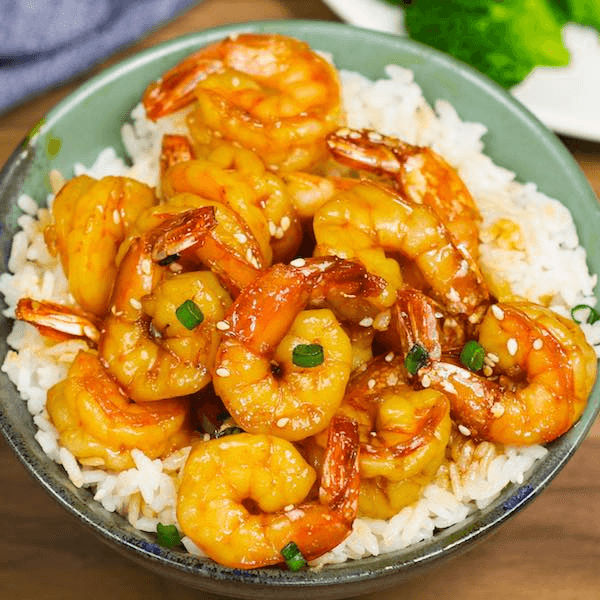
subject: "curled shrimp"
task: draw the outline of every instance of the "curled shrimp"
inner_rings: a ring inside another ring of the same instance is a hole
[[[128,238],[122,245],[119,251],[119,259],[123,256],[134,239],[148,234],[153,230],[165,229],[164,222],[170,222],[169,229],[154,236],[153,242],[152,257],[156,262],[176,258],[176,262],[171,264],[170,268],[177,272],[183,270],[195,270],[204,266],[214,272],[229,292],[235,296],[244,287],[256,278],[265,267],[259,245],[252,233],[240,216],[227,205],[190,193],[182,193],[173,197],[166,203],[150,208],[140,215]],[[207,210],[213,211],[216,222],[215,226],[208,229],[194,215]]]
[[[122,391],[114,380],[101,365],[95,352],[80,351],[71,366],[66,379],[53,386],[48,392],[47,408],[50,419],[58,431],[60,441],[81,463],[97,466],[102,465],[111,470],[123,470],[135,466],[130,450],[139,449],[152,459],[166,456],[174,450],[189,445],[192,439],[190,420],[189,402],[185,399],[174,399],[150,403],[133,403]]]
[[[238,215],[260,247],[260,256],[256,260],[265,265],[270,265],[272,260],[272,250],[270,244],[270,235],[268,222],[260,204],[260,198],[250,184],[236,172],[223,169],[213,162],[199,159],[175,164],[165,172],[161,182],[163,199],[168,203],[173,197],[182,193],[191,193],[208,201],[226,205]]]
[[[317,255],[334,255],[359,260],[370,272],[383,278],[387,283],[386,288],[376,300],[380,308],[388,308],[395,302],[398,291],[404,285],[399,262],[385,253],[399,253],[416,265],[434,297],[451,313],[479,315],[478,308],[488,299],[488,292],[478,269],[454,245],[442,221],[427,207],[404,198],[387,188],[374,183],[363,182],[337,194],[317,210],[313,222]]]
[[[210,382],[210,374],[219,338],[215,324],[223,317],[232,300],[211,272],[204,271],[173,274],[167,266],[161,266],[152,260],[153,240],[158,231],[154,230],[146,236],[133,241],[121,263],[116,282],[109,315],[103,325],[99,347],[101,360],[129,397],[136,401],[154,401],[195,393]],[[190,300],[202,314],[201,321],[190,329],[178,320],[177,309]],[[206,232],[214,223],[211,209],[201,209],[195,213],[196,225]],[[163,228],[168,229],[168,224],[163,222]]]
[[[593,350],[576,324],[545,307],[525,301],[492,304],[480,325],[479,341],[487,353],[486,376],[475,373],[450,360],[434,360],[419,370],[418,375],[423,385],[442,390],[449,396],[455,420],[467,428],[473,438],[507,444],[525,445],[550,442],[567,431],[582,414],[596,377],[597,359]]]
[[[191,121],[199,124],[200,132],[192,125],[190,129],[193,136],[205,142],[207,136],[216,135],[257,152],[269,167],[304,169],[326,155],[325,136],[341,124],[341,99],[340,86],[336,70],[304,42],[277,34],[239,34],[222,40],[193,54],[165,73],[160,80],[150,85],[143,96],[143,101],[148,117],[154,120],[196,102],[196,108]]]
[[[323,467],[318,499],[306,500],[316,478],[315,472],[290,442],[274,436],[243,433],[196,444],[187,460],[178,493],[177,516],[182,529],[207,555],[222,565],[237,568],[255,568],[284,562],[280,551],[290,542],[295,542],[306,559],[311,560],[335,547],[350,533],[357,509],[358,481],[357,453],[358,439],[356,425],[348,419],[336,417],[332,423]]]
[[[106,312],[117,268],[115,261],[119,245],[123,241],[132,225],[142,211],[156,203],[156,198],[152,189],[146,185],[125,177],[106,177],[98,181],[84,175],[70,180],[58,193],[52,207],[54,222],[45,235],[49,247],[57,249],[73,296],[82,309],[103,318]]]
[[[271,433],[292,441],[302,439],[325,429],[342,400],[352,365],[352,350],[349,338],[330,308],[303,310],[311,300],[342,290],[350,294],[358,294],[371,284],[365,271],[360,265],[332,257],[308,259],[298,266],[277,264],[243,290],[228,313],[213,372],[213,386],[235,420],[243,429],[252,433]],[[323,362],[313,367],[298,367],[293,360],[293,350],[300,344],[319,344],[323,351]]]
[[[283,178],[265,168],[265,164],[255,152],[229,143],[219,143],[210,153],[206,159],[217,164],[222,168],[231,170],[248,181],[255,193],[255,197],[267,221],[273,255],[273,262],[285,262],[292,259],[301,245],[303,232],[298,214],[293,203],[286,184]]]
[[[366,130],[353,130],[343,128],[329,135],[327,141],[329,149],[335,159],[349,166],[374,173],[394,182],[399,191],[415,203],[427,205],[445,223],[455,245],[469,257],[476,261],[479,256],[479,227],[481,217],[472,196],[454,168],[449,165],[444,159],[430,148],[411,145],[397,138]]]
[[[431,389],[414,390],[408,383],[401,355],[388,354],[373,359],[363,371],[353,374],[348,385],[346,394],[337,414],[342,415],[357,421],[360,440],[359,462],[360,478],[359,514],[377,519],[389,519],[403,508],[417,500],[423,487],[433,479],[445,456],[445,450],[450,438],[451,426],[449,401],[444,393]],[[317,444],[323,442],[323,434],[316,437]]]
[[[100,322],[95,315],[86,313],[75,307],[67,306],[48,301],[40,301],[25,297],[18,300],[15,312],[16,317],[35,326],[41,334],[49,338],[59,341],[67,339],[84,339],[94,346],[99,341],[100,333]]]

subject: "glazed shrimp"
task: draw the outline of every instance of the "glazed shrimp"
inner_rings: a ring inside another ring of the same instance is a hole
[[[256,278],[265,267],[261,250],[254,236],[240,216],[227,205],[189,193],[182,193],[171,198],[168,203],[150,208],[139,217],[127,240],[120,246],[119,257],[124,254],[132,241],[156,228],[164,228],[163,223],[168,220],[171,226],[161,234],[154,235],[152,254],[153,259],[158,262],[175,257],[178,261],[170,267],[175,270],[196,270],[202,267],[210,268],[230,293],[236,296],[240,290]],[[213,210],[217,225],[207,231],[197,219],[185,217],[196,214],[198,210]]]
[[[155,204],[157,200],[151,188],[134,180],[122,177],[106,177],[98,181],[84,175],[73,179],[63,186],[54,201],[52,208],[54,223],[45,234],[49,247],[57,250],[73,296],[82,309],[103,318],[106,312],[117,268],[115,260],[119,246],[126,236],[130,228],[142,211]]]
[[[361,484],[359,503],[359,514],[373,518],[388,519],[418,498],[423,487],[433,479],[445,456],[445,450],[450,438],[451,427],[449,402],[445,394],[433,389],[413,390],[408,383],[401,356],[389,354],[373,359],[364,371],[354,374],[350,380],[345,397],[337,413],[352,419],[358,423],[360,442],[359,460]],[[323,434],[319,434],[316,441],[322,443]]]
[[[87,341],[92,345],[96,345],[100,336],[100,321],[93,315],[85,312],[75,307],[67,306],[48,301],[39,301],[27,297],[19,299],[15,311],[16,317],[33,325],[39,330],[41,334],[49,338],[60,341],[67,339],[82,339]]]
[[[233,171],[223,169],[213,162],[204,160],[192,160],[178,163],[167,170],[161,180],[161,188],[164,201],[168,204],[173,197],[182,193],[191,193],[208,201],[226,205],[238,215],[260,247],[260,256],[255,259],[262,264],[270,265],[272,260],[272,254],[268,221],[261,207],[261,199],[246,179]]]
[[[218,164],[221,168],[231,170],[248,181],[255,192],[255,197],[267,221],[270,236],[270,243],[273,254],[273,262],[286,262],[294,257],[302,242],[303,233],[298,214],[294,206],[286,184],[282,178],[268,170],[258,155],[250,150],[227,143],[219,143],[206,158],[212,162]]]
[[[177,449],[189,445],[193,436],[189,420],[189,402],[183,398],[151,403],[132,403],[101,365],[95,353],[80,351],[71,366],[66,379],[58,383],[48,391],[47,408],[50,419],[57,429],[61,443],[83,464],[105,467],[112,470],[123,470],[135,466],[130,450],[139,449],[152,459],[165,456]]]
[[[196,153],[192,144],[186,136],[178,134],[164,134],[161,143],[161,151],[159,159],[159,169],[161,180],[169,168],[177,164],[196,159]]]
[[[280,551],[290,542],[295,542],[307,561],[316,558],[342,542],[351,531],[357,508],[358,482],[357,448],[358,440],[356,425],[348,419],[337,417],[332,421],[317,501],[306,499],[316,479],[316,473],[290,442],[274,436],[243,433],[198,444],[192,451],[186,463],[177,501],[177,517],[182,529],[210,558],[223,565],[235,568],[255,568],[284,562]]]
[[[352,365],[352,350],[349,338],[330,309],[303,310],[310,301],[340,290],[353,295],[369,290],[371,283],[364,269],[358,264],[330,257],[319,259],[308,259],[300,266],[277,264],[243,290],[228,313],[223,325],[223,339],[220,343],[213,373],[213,386],[235,420],[243,429],[252,433],[270,433],[289,440],[299,440],[325,429],[342,400]],[[294,348],[301,344],[319,344],[323,352],[323,362],[311,368],[297,366],[292,359]]]
[[[427,207],[404,198],[385,187],[374,183],[362,182],[336,195],[317,210],[312,224],[317,244],[315,255],[333,255],[356,259],[363,263],[369,272],[381,277],[387,282],[386,288],[376,300],[380,309],[389,308],[395,302],[398,290],[404,285],[399,262],[385,253],[399,253],[414,263],[421,272],[432,293],[448,312],[455,314],[473,314],[474,319],[480,316],[478,309],[488,299],[488,292],[478,269],[454,245],[442,221]]]
[[[489,377],[478,375],[451,361],[432,361],[417,372],[422,384],[445,392],[450,397],[453,418],[468,429],[472,438],[507,444],[525,445],[549,442],[566,432],[582,414],[596,377],[597,359],[593,350],[576,324],[546,308],[527,301],[495,304],[491,306],[480,325],[479,342],[487,352]]]
[[[481,217],[472,196],[454,168],[449,165],[444,159],[430,148],[411,145],[396,138],[367,130],[352,130],[344,128],[329,135],[327,141],[329,149],[335,159],[349,166],[374,173],[394,182],[399,191],[415,203],[427,206],[445,223],[455,245],[469,257],[476,261],[479,256],[479,227]]]
[[[257,152],[269,167],[305,169],[326,155],[325,136],[341,124],[341,99],[340,86],[336,70],[305,43],[295,39],[275,34],[238,34],[202,49],[166,72],[160,80],[150,85],[144,94],[143,101],[148,117],[153,120],[196,102],[190,129],[193,136],[205,142],[207,137],[216,135]],[[197,133],[193,123],[199,124],[201,131]]]
[[[103,325],[99,347],[100,356],[103,364],[120,384],[126,394],[135,401],[153,401],[182,396],[197,392],[210,382],[210,374],[219,338],[215,325],[224,315],[232,300],[212,273],[207,271],[173,274],[167,266],[161,266],[152,260],[152,242],[158,231],[153,230],[150,234],[133,242],[122,261],[116,281],[109,314]],[[202,314],[201,321],[190,329],[179,320],[177,312],[181,305],[190,300]],[[206,232],[214,223],[211,209],[201,209],[194,214]],[[168,224],[163,224],[163,228],[168,229]]]

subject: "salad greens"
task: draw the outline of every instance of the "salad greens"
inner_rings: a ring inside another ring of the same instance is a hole
[[[562,28],[568,21],[594,27],[600,31],[600,0],[386,0],[391,3],[404,6],[405,26],[409,37],[448,53],[474,67],[507,88],[520,83],[536,66],[566,66],[570,59],[569,53],[562,40]]]

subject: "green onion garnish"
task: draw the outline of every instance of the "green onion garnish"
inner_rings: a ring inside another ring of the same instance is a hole
[[[161,523],[157,523],[157,532],[158,544],[161,546],[169,549],[181,543],[182,538],[180,533],[175,525],[164,525]]]
[[[290,570],[295,571],[299,570],[306,565],[306,561],[298,547],[295,542],[292,541],[287,544],[281,549],[281,553],[284,558],[286,563]]]
[[[588,305],[583,304],[579,304],[571,309],[571,316],[573,320],[578,324],[582,323],[576,318],[575,313],[581,310],[588,310],[589,313],[585,322],[588,324],[593,324],[600,320],[600,314],[592,307]]]
[[[177,254],[170,255],[158,261],[159,266],[167,266],[172,263],[176,261],[180,258],[180,255],[176,253]]]
[[[233,427],[228,427],[220,431],[216,431],[214,434],[215,439],[230,435],[238,434],[244,432],[244,430],[239,427],[235,426],[231,426]]]
[[[323,347],[319,344],[299,344],[292,350],[292,361],[294,365],[301,367],[316,367],[324,362],[324,354]]]
[[[193,329],[201,323],[203,322],[204,316],[201,310],[193,301],[188,299],[179,306],[176,310],[176,316],[180,323],[189,330]]]
[[[474,371],[478,371],[483,367],[485,355],[486,353],[483,347],[475,340],[469,340],[464,346],[460,354],[460,359],[461,363],[471,370]]]
[[[425,365],[429,356],[427,350],[422,346],[418,344],[414,344],[407,353],[404,363],[408,372],[413,375],[417,373],[419,369]]]

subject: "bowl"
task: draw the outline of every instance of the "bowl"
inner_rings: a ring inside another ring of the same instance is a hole
[[[484,139],[487,154],[498,164],[516,172],[518,180],[536,182],[541,191],[563,202],[572,212],[591,272],[600,272],[600,247],[596,239],[600,224],[600,207],[582,172],[558,138],[502,89],[472,69],[443,54],[404,38],[334,23],[307,21],[269,21],[236,25],[198,32],[157,46],[132,57],[94,77],[55,107],[16,149],[0,174],[0,206],[2,263],[6,271],[11,240],[17,228],[19,194],[26,193],[39,200],[49,192],[48,173],[54,167],[68,177],[73,176],[72,165],[76,161],[91,165],[100,149],[111,145],[121,152],[120,127],[138,101],[146,85],[193,50],[238,31],[282,33],[308,41],[314,48],[331,52],[338,67],[358,71],[371,78],[382,77],[385,64],[398,63],[413,70],[427,100],[447,99],[463,119],[484,123],[489,130]],[[33,477],[61,505],[112,547],[149,569],[204,591],[240,598],[264,598],[267,593],[290,599],[315,595],[333,599],[359,595],[397,584],[468,550],[534,500],[565,465],[585,437],[600,409],[600,389],[596,384],[583,416],[565,435],[548,445],[549,453],[535,464],[521,485],[510,484],[493,503],[454,526],[439,532],[431,539],[395,552],[313,570],[294,572],[273,568],[248,570],[226,568],[176,549],[170,550],[158,546],[154,536],[133,529],[126,520],[93,501],[89,490],[75,488],[61,467],[49,460],[35,440],[33,420],[4,372],[0,376],[0,426],[10,445]],[[8,349],[6,339],[12,323],[1,318],[0,360],[4,360]]]

